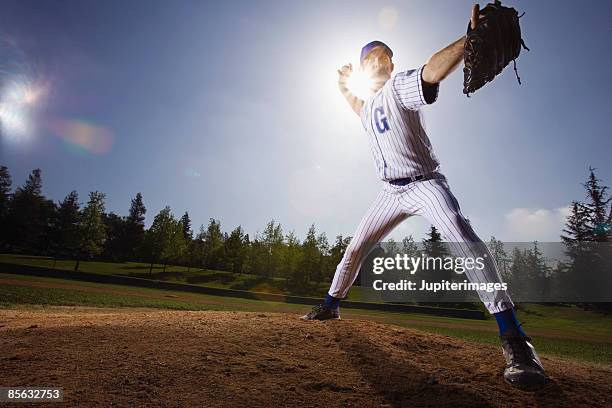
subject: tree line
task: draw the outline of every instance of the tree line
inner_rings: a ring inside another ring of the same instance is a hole
[[[34,168],[24,184],[12,190],[12,179],[7,166],[0,166],[0,252],[20,253],[49,256],[59,259],[76,259],[75,270],[79,270],[80,260],[97,260],[117,262],[136,261],[149,263],[149,275],[156,265],[161,265],[164,272],[167,264],[258,275],[264,278],[284,278],[293,293],[307,293],[313,285],[330,280],[350,241],[350,237],[337,236],[331,244],[325,233],[317,233],[315,225],[311,225],[303,241],[292,231],[285,233],[280,223],[271,220],[261,232],[252,237],[239,225],[228,233],[223,231],[219,220],[213,218],[194,232],[188,212],[177,218],[168,205],[155,215],[149,228],[145,229],[145,216],[147,212],[141,193],[137,193],[131,201],[127,216],[122,216],[105,210],[105,194],[98,191],[90,192],[85,203],[81,205],[77,191],[71,191],[60,203],[49,200],[42,193],[42,171]]]
[[[330,282],[351,238],[338,235],[331,244],[325,233],[317,233],[315,225],[311,225],[304,240],[300,240],[293,231],[285,233],[280,223],[271,220],[261,232],[252,237],[239,225],[228,233],[223,231],[220,221],[214,218],[194,232],[188,212],[177,218],[168,205],[155,215],[149,229],[145,228],[146,209],[141,192],[131,199],[127,217],[105,210],[105,194],[98,191],[90,192],[85,203],[81,205],[77,191],[71,191],[62,201],[55,203],[42,194],[42,171],[34,168],[24,184],[12,190],[12,180],[7,166],[0,166],[0,251],[50,256],[59,259],[75,259],[77,271],[81,260],[100,260],[116,262],[135,261],[149,263],[149,275],[156,265],[175,265],[257,275],[266,279],[283,277],[290,292],[307,294],[321,282]],[[585,187],[585,199],[573,202],[561,236],[569,261],[552,268],[547,266],[536,241],[531,249],[514,249],[511,254],[506,254],[502,243],[492,237],[488,245],[504,277],[516,291],[538,288],[544,291],[555,281],[562,281],[571,287],[597,286],[597,282],[607,282],[612,271],[606,269],[611,255],[604,251],[609,247],[588,244],[612,242],[612,208],[607,186],[602,185],[591,167]],[[431,256],[446,254],[439,232],[432,226],[423,243],[423,249]],[[391,239],[378,252],[416,254],[417,246],[410,235],[399,244]],[[451,278],[442,271],[439,278]]]
[[[607,311],[612,310],[612,303],[603,300],[609,299],[612,286],[612,199],[609,195],[608,189],[596,175],[595,169],[590,168],[587,180],[582,185],[585,191],[584,199],[573,201],[560,237],[566,259],[551,266],[543,254],[541,244],[534,242],[531,248],[520,249],[515,247],[510,254],[507,254],[502,243],[492,237],[489,247],[497,263],[504,278],[515,293],[519,293],[524,298],[547,300],[553,298],[577,299],[569,303],[575,303],[587,308],[594,308]]]

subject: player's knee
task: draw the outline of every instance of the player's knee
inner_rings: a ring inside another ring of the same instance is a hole
[[[476,233],[475,233],[473,229],[470,221],[465,217],[459,213],[454,213],[452,216],[453,223],[456,225],[462,236],[465,242],[479,242],[480,240]]]
[[[343,258],[343,262],[348,263],[355,264],[359,264],[367,253],[369,252],[370,246],[363,244],[361,245],[349,245],[346,250]]]
[[[360,249],[360,248],[356,246],[354,247],[349,246],[346,250],[344,255],[344,259],[347,261],[352,261],[356,260],[359,255]]]
[[[454,224],[460,226],[470,225],[470,223],[468,219],[464,217],[460,214],[460,213],[456,212],[451,214],[451,218]]]

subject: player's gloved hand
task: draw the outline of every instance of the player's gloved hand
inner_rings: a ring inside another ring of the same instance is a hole
[[[469,96],[499,75],[512,61],[519,85],[520,81],[516,67],[516,60],[520,54],[521,48],[529,50],[521,37],[521,32],[518,13],[516,9],[502,5],[500,0],[489,2],[482,10],[476,3],[472,8],[471,16],[469,20],[464,45],[464,86],[463,93]]]
[[[353,68],[351,63],[347,64],[349,65],[344,65],[341,69],[337,70],[337,71],[339,75],[338,84],[341,90],[346,89],[347,85],[348,78],[349,78],[353,71]]]

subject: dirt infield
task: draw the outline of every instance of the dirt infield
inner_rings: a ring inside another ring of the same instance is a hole
[[[38,310],[0,310],[0,386],[55,386],[64,388],[66,406],[145,406],[268,407],[281,406],[311,407],[326,406],[393,407],[568,406],[609,406],[612,392],[612,371],[553,359],[542,359],[553,381],[538,392],[523,392],[506,385],[501,378],[503,360],[499,348],[367,321],[303,322],[288,314],[229,312],[192,312],[139,309],[108,309],[77,307],[50,307]]]

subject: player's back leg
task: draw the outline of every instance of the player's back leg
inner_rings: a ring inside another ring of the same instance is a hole
[[[378,196],[361,221],[336,270],[331,286],[324,302],[314,307],[311,312],[300,318],[304,320],[336,320],[340,318],[338,307],[339,300],[346,297],[357,276],[362,263],[374,246],[392,231],[395,227],[409,216],[394,195],[384,189]]]
[[[376,199],[362,219],[357,228],[350,243],[347,248],[341,261],[337,266],[334,278],[329,291],[330,295],[336,298],[345,298],[355,279],[364,260],[377,243],[383,239],[399,224],[409,216],[394,195],[387,191],[381,191]]]

